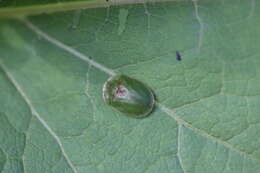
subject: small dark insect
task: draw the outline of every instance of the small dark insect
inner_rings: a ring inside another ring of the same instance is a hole
[[[177,50],[176,53],[176,59],[179,61],[181,61],[181,56],[179,52]]]
[[[109,0],[106,0],[107,3]]]

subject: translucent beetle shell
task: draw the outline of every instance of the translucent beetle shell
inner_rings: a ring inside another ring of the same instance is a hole
[[[141,82],[135,79],[129,77],[125,75],[115,75],[108,79],[105,83],[103,87],[103,98],[106,103],[111,106],[115,109],[131,117],[138,118],[142,118],[147,116],[153,111],[155,104],[155,97],[151,89]]]

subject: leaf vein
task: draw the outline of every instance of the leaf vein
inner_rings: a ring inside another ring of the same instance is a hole
[[[240,150],[236,148],[230,144],[225,141],[224,141],[213,136],[202,130],[198,128],[193,126],[188,122],[182,119],[178,116],[177,116],[175,112],[169,108],[159,103],[157,103],[158,107],[167,114],[169,115],[178,122],[178,124],[184,125],[186,127],[192,130],[198,134],[208,139],[210,139],[217,142],[222,145],[231,150],[241,154],[242,155],[247,157],[251,159],[259,162],[260,161],[259,159],[252,156],[250,154]]]
[[[59,137],[51,128],[44,119],[41,118],[41,117],[34,107],[34,106],[29,98],[23,90],[21,86],[18,83],[11,73],[7,70],[6,66],[0,61],[0,66],[6,75],[7,77],[11,82],[17,90],[21,96],[25,101],[29,107],[33,116],[35,116],[39,121],[47,130],[53,137],[59,146],[64,157],[67,162],[73,171],[75,173],[77,173],[77,171],[70,159],[68,157],[67,153],[66,153],[62,143]]]
[[[181,147],[180,149],[181,145],[180,147],[181,143],[180,145],[181,135],[181,131],[182,125],[180,124],[178,124],[178,132],[177,147],[177,153],[178,159],[180,163],[180,166],[183,171],[183,173],[186,173],[183,162],[182,161],[180,153],[181,151]]]
[[[200,16],[199,17],[198,7],[198,3],[197,1],[199,0],[192,0],[193,3],[195,8],[195,14],[196,18],[198,21],[200,29],[199,30],[198,46],[198,47],[199,52],[202,45],[203,33],[204,29],[204,25],[202,20]]]

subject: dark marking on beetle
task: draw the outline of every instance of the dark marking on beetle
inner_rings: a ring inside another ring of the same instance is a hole
[[[125,97],[127,95],[127,91],[126,90],[122,85],[119,85],[117,89],[115,94],[118,98]]]
[[[179,52],[177,50],[176,52],[176,59],[179,61],[183,60],[182,59],[182,58]]]

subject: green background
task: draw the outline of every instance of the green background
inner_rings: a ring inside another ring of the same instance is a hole
[[[159,103],[167,107],[170,113],[159,107],[147,119],[135,119],[124,116],[105,104],[102,99],[102,86],[110,76],[45,40],[27,27],[24,23],[17,20],[1,19],[0,32],[0,173],[45,173],[76,172],[80,173],[91,172],[120,172],[142,173],[146,172],[201,173],[260,173],[260,167],[260,51],[259,47],[260,43],[260,5],[258,1],[236,0],[202,0],[196,3],[191,1],[179,2],[149,3],[72,11],[38,15],[27,17],[31,22],[52,37],[90,57],[95,61],[118,73],[122,73],[142,81],[154,90]],[[39,117],[43,119],[62,143],[61,147],[54,136],[30,109],[33,107],[37,112]],[[176,61],[176,50],[183,56],[181,61]],[[26,101],[26,97],[30,100],[31,106]],[[18,90],[17,85],[22,89],[22,93]],[[181,120],[177,123],[176,116]]]

